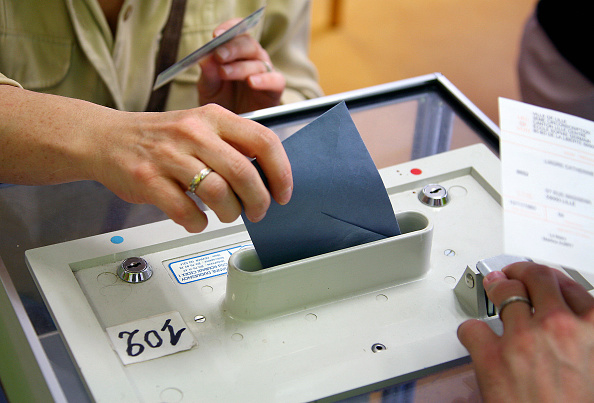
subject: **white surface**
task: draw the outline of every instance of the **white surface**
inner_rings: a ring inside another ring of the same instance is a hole
[[[511,100],[500,99],[501,150],[504,206],[505,250],[507,254],[528,257],[594,274],[594,269],[591,263],[594,259],[594,162],[594,122],[580,118]]]
[[[357,246],[272,267],[263,269],[254,248],[239,251],[229,259],[224,306],[230,316],[237,319],[250,320],[269,319],[327,303],[417,280],[423,277],[429,269],[433,226],[430,220],[424,214],[408,211],[395,214],[402,234]]]
[[[271,319],[246,321],[232,318],[225,309],[226,274],[180,285],[168,267],[169,263],[248,243],[249,237],[241,222],[223,225],[209,212],[210,224],[205,233],[191,236],[170,220],[117,232],[27,251],[28,263],[94,399],[101,402],[160,401],[310,401],[389,380],[404,381],[433,371],[441,365],[468,355],[455,336],[458,325],[468,318],[454,296],[453,289],[466,267],[484,258],[502,253],[502,209],[500,204],[499,161],[482,144],[391,167],[380,171],[396,213],[414,210],[428,217],[434,226],[429,270],[417,280],[360,293]],[[124,366],[110,344],[106,328],[172,311],[178,312],[198,343],[191,350]],[[153,277],[144,283],[127,285],[114,275],[123,258],[141,255],[154,269]],[[449,189],[451,200],[446,207],[434,208],[421,205],[416,193],[428,183],[438,183]],[[376,353],[370,351],[373,343],[383,343],[387,349]],[[113,235],[123,236],[125,242],[116,245],[109,242]],[[193,320],[199,314],[207,319],[200,324]],[[412,168],[421,168],[422,175],[411,175]],[[369,268],[361,265],[360,271],[365,274]]]

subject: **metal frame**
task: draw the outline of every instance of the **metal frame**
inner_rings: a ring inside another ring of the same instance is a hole
[[[314,118],[341,101],[345,101],[350,110],[362,109],[377,104],[379,100],[386,100],[393,99],[396,93],[400,98],[404,93],[415,97],[428,91],[439,95],[468,125],[484,136],[484,140],[495,150],[499,150],[499,128],[465,96],[444,76],[440,72],[370,87],[308,100],[296,104],[284,105],[244,114],[242,116],[256,121],[266,126],[271,126],[289,120],[300,120],[309,117]],[[434,108],[426,107],[422,114],[428,114],[434,112]],[[421,120],[427,119],[421,116]],[[445,117],[445,122],[449,118]]]

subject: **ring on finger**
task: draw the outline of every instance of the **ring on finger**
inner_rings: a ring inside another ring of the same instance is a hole
[[[188,190],[192,193],[194,193],[197,188],[202,181],[212,172],[212,168],[207,167],[203,169],[200,172],[194,176],[189,185]]]
[[[262,60],[263,65],[265,66],[266,72],[270,73],[270,72],[274,71],[273,66],[268,62],[264,60]]]
[[[498,313],[500,318],[501,318],[504,308],[511,304],[516,302],[520,302],[528,304],[531,309],[533,307],[531,302],[528,298],[521,296],[513,296],[503,300],[498,309]]]

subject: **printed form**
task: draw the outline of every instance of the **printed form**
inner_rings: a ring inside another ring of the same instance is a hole
[[[594,274],[594,122],[573,116],[511,100],[499,98],[501,140],[502,181],[504,212],[504,242],[506,254],[521,256]]]

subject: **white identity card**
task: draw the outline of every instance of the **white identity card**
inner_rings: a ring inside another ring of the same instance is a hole
[[[522,256],[590,273],[594,272],[594,171],[594,122],[581,118],[515,101],[499,98],[501,139],[502,180],[504,211],[504,242],[506,254]]]
[[[154,91],[170,81],[176,76],[184,71],[214,50],[219,46],[228,42],[237,36],[242,34],[257,25],[263,15],[264,7],[262,7],[226,31],[213,39],[198,49],[174,64],[159,74],[156,79],[153,89]]]

